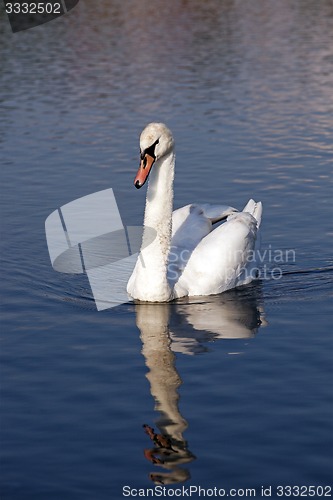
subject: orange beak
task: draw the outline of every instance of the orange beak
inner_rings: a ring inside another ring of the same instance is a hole
[[[134,180],[134,184],[137,189],[141,188],[143,186],[147,179],[154,162],[155,162],[155,158],[147,153],[146,153],[140,163],[140,165],[136,176]]]

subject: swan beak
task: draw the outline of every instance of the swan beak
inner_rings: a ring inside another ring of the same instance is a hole
[[[141,160],[139,168],[136,176],[134,180],[134,184],[137,189],[141,188],[145,183],[147,179],[154,162],[155,162],[155,157],[151,156],[147,152]]]

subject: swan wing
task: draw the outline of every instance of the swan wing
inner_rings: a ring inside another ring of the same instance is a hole
[[[244,209],[250,210],[231,214],[225,223],[216,228],[204,237],[193,250],[188,258],[183,270],[174,284],[174,297],[217,294],[232,288],[248,283],[255,277],[252,271],[255,267],[255,246],[262,208],[260,203],[250,201]]]
[[[173,211],[172,217],[172,235],[171,246],[191,249],[195,248],[202,239],[212,231],[212,224],[223,220],[233,213],[238,211],[235,208],[225,205],[195,204],[190,204]]]
[[[169,255],[167,276],[170,284],[173,287],[186,267],[187,262],[193,251],[202,240],[212,231],[214,223],[224,220],[231,214],[238,211],[232,207],[224,205],[196,204],[190,204],[174,211],[172,215],[172,236]]]

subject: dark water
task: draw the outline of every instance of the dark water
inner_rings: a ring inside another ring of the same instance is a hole
[[[1,353],[1,500],[121,499],[123,486],[146,488],[161,484],[225,488],[255,488],[259,498],[262,485],[273,487],[272,498],[277,498],[277,485],[330,485],[333,469],[332,285],[333,45],[333,8],[331,0],[177,1],[82,1],[70,14],[38,28],[12,35],[5,14],[1,12],[1,118],[0,123],[1,177],[2,348]],[[177,146],[175,206],[195,201],[230,204],[240,208],[252,197],[264,203],[262,245],[267,251],[265,263],[267,272],[257,284],[219,296],[185,300],[169,305],[125,305],[97,313],[87,278],[56,273],[50,264],[43,226],[49,214],[67,202],[103,189],[113,187],[124,224],[141,225],[145,193],[135,191],[132,183],[138,163],[138,134],[148,121],[165,121],[173,131]],[[173,449],[156,456],[165,463],[151,463],[154,445],[142,427],[143,423],[172,438]]]

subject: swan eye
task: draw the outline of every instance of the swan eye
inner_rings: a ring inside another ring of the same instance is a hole
[[[141,160],[144,160],[146,154],[147,154],[155,159],[156,157],[155,152],[155,148],[158,143],[159,145],[159,139],[157,139],[152,145],[144,150],[140,155]]]

